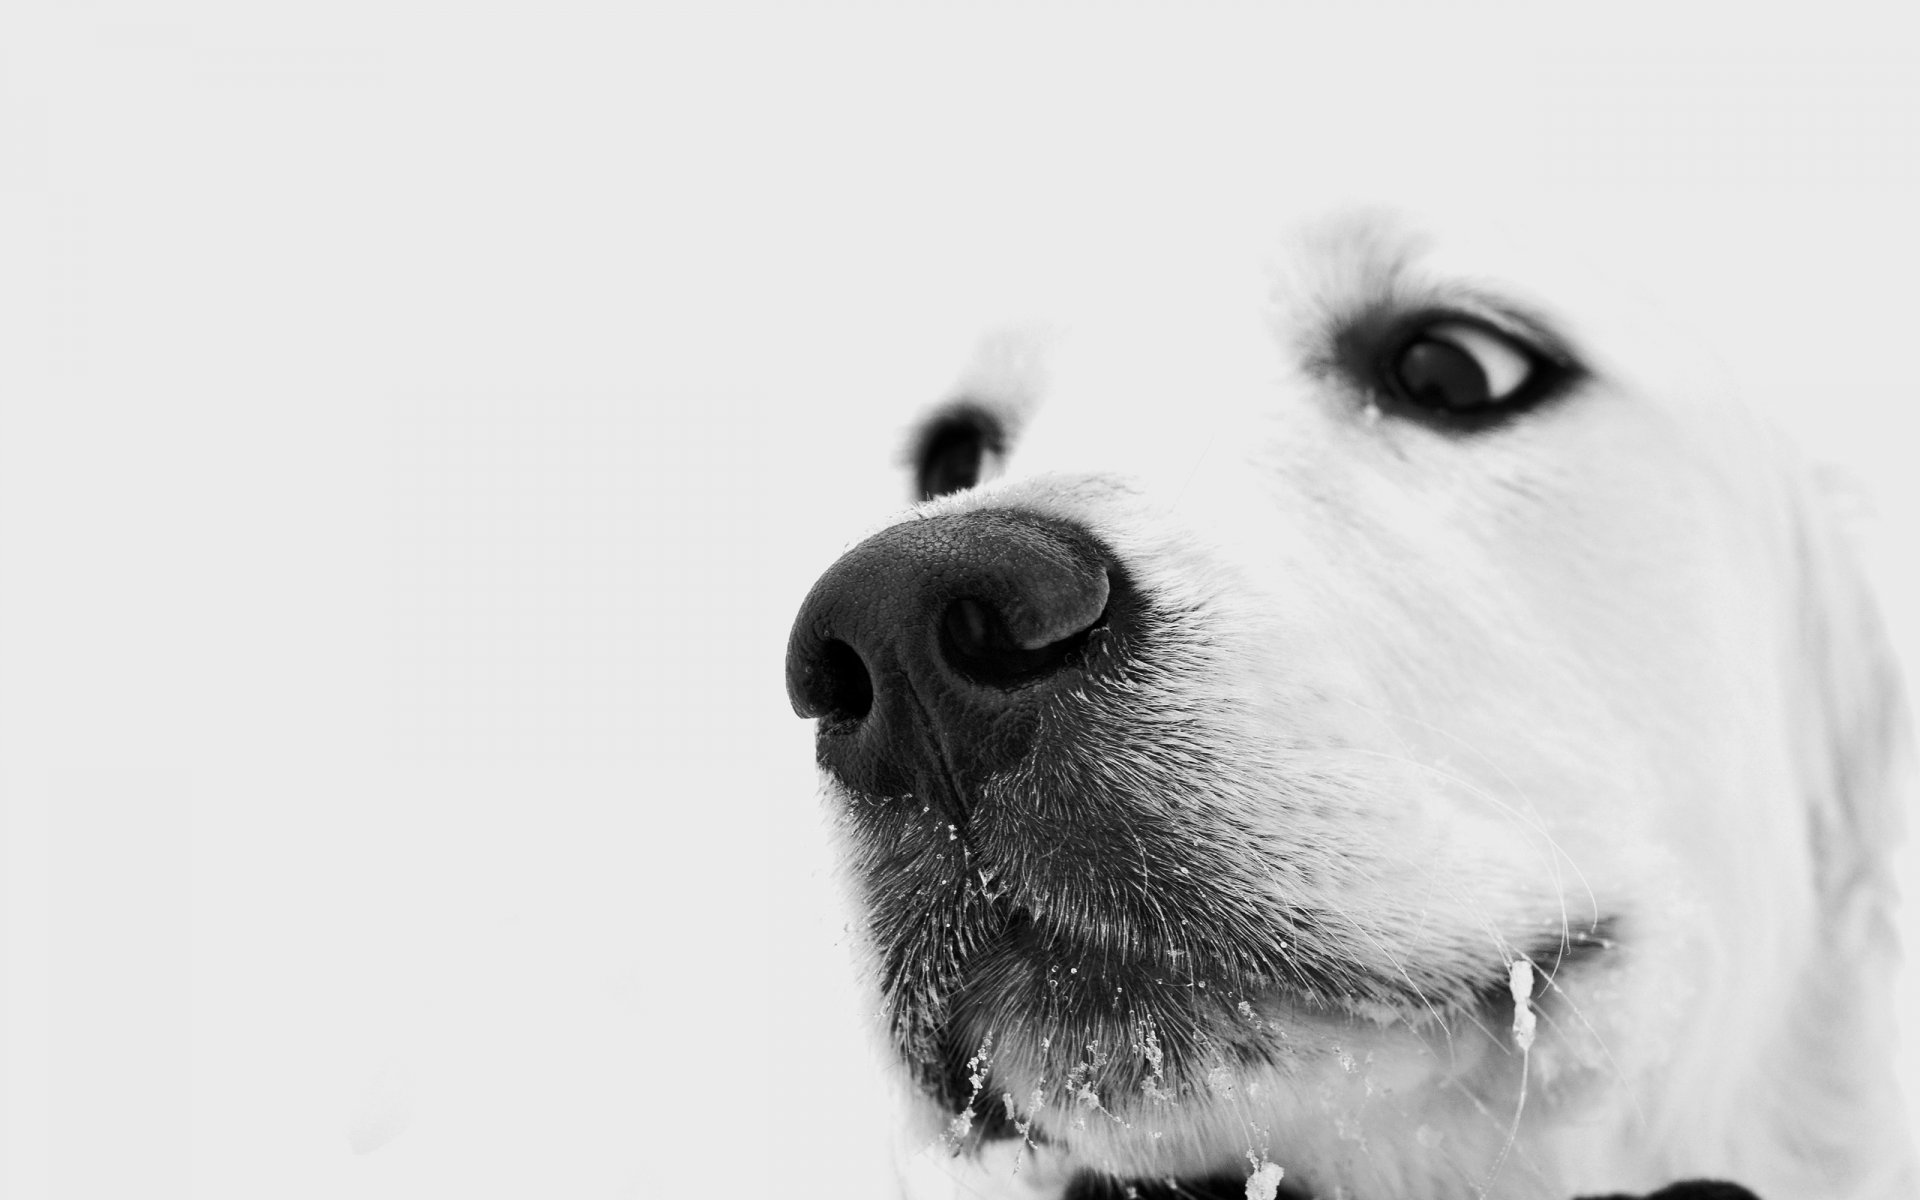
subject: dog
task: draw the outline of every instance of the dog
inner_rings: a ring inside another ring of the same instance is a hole
[[[793,624],[785,671],[794,710],[817,721],[816,750],[890,1050],[914,1112],[902,1188],[915,1195],[1549,1199],[1609,1195],[1871,1198],[1920,1195],[1891,1066],[1893,845],[1906,759],[1905,708],[1871,603],[1816,490],[1779,434],[1734,400],[1685,339],[1549,260],[1445,241],[1399,215],[1361,211],[1309,223],[1246,271],[1206,272],[1079,324],[996,336],[916,427],[907,454],[916,504],[859,541],[818,579]]]

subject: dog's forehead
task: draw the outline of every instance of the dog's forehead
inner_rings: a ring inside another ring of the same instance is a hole
[[[1709,438],[1733,412],[1724,372],[1712,355],[1682,328],[1586,260],[1567,231],[1452,219],[1422,223],[1390,210],[1357,210],[1303,222],[1267,245],[1238,254],[1108,276],[1085,293],[1060,300],[1059,317],[1000,327],[981,340],[949,395],[987,408],[1017,439],[1040,410],[1068,406],[1077,438],[1100,435],[1100,420],[1167,414],[1170,433],[1204,424],[1215,430],[1286,411],[1273,405],[1276,384],[1323,366],[1342,327],[1366,316],[1431,310],[1473,313],[1553,349],[1611,387],[1647,396]]]
[[[1331,330],[1356,314],[1377,307],[1494,307],[1572,336],[1572,320],[1543,297],[1592,291],[1566,263],[1490,235],[1467,232],[1440,237],[1428,227],[1387,211],[1363,211],[1302,223],[1273,243],[1235,255],[1210,255],[1186,262],[1158,259],[1133,271],[1110,274],[1082,293],[1054,300],[1063,311],[1050,319],[995,328],[978,343],[955,389],[1018,424],[1021,417],[1058,393],[1060,384],[1078,382],[1116,396],[1175,379],[1183,403],[1198,402],[1206,384],[1273,372],[1317,353]]]

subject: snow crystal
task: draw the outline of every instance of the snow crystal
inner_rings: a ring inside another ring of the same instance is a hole
[[[1275,1200],[1279,1185],[1284,1175],[1283,1169],[1278,1165],[1270,1161],[1262,1161],[1248,1178],[1245,1192],[1247,1200]]]
[[[956,1148],[970,1132],[976,1115],[976,1104],[980,1097],[991,1061],[990,1057],[993,1039],[990,1032],[967,1065],[972,1092],[964,1108],[949,1122],[947,1133],[950,1146]]]
[[[1523,1053],[1529,1051],[1534,1039],[1537,1019],[1531,1003],[1531,995],[1533,988],[1533,970],[1530,962],[1525,959],[1517,959],[1511,964],[1509,986],[1515,1009],[1512,1031],[1515,1043]]]
[[[1149,1025],[1144,1032],[1141,1048],[1155,1076],[1163,1071],[1164,1055],[1158,1042],[1155,1030]]]
[[[1150,1075],[1141,1081],[1141,1091],[1151,1099],[1168,1101],[1176,1099],[1175,1094],[1165,1088],[1163,1079],[1164,1053],[1158,1042],[1156,1033],[1150,1024],[1144,1030],[1143,1040],[1135,1047],[1145,1056],[1150,1068]]]

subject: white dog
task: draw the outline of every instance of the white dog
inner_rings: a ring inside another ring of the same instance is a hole
[[[796,709],[819,720],[818,745],[894,1053],[925,1118],[909,1178],[967,1196],[1290,1196],[1379,1200],[1641,1194],[1693,1179],[1732,1180],[1767,1200],[1916,1195],[1890,1063],[1891,846],[1904,717],[1873,613],[1804,480],[1772,433],[1575,280],[1449,251],[1391,219],[1365,215],[1314,227],[1258,275],[1161,290],[1142,317],[990,343],[955,395],[925,417],[911,453],[922,503],[849,551],[814,587],[793,629],[787,676]],[[1668,1195],[1740,1194],[1700,1184]]]

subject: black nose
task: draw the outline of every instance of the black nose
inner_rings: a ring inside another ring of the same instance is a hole
[[[1035,713],[1044,699],[1079,676],[1090,641],[1108,613],[1113,575],[1110,558],[1089,534],[1073,524],[1018,512],[993,510],[907,521],[875,535],[848,552],[820,578],[801,607],[788,643],[786,673],[789,698],[799,716],[820,718],[819,759],[852,788],[871,795],[958,795],[981,774],[1005,767],[1030,752]]]

